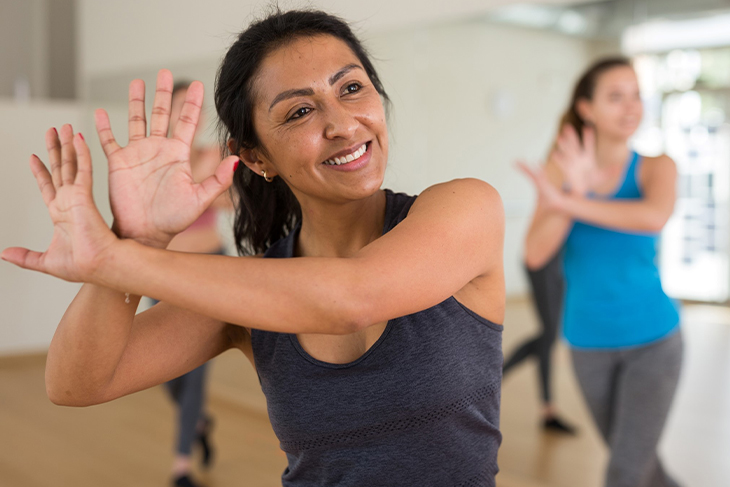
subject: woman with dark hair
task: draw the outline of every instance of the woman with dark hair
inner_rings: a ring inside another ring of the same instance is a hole
[[[479,180],[458,180],[432,186],[416,197],[381,189],[388,152],[388,136],[383,101],[388,99],[368,56],[345,22],[318,11],[274,12],[245,30],[229,50],[218,73],[215,99],[226,145],[233,155],[222,160],[214,175],[197,184],[191,179],[188,156],[203,97],[201,84],[192,82],[172,137],[167,136],[172,79],[169,71],[160,71],[148,137],[141,80],[130,84],[129,145],[121,148],[114,139],[106,112],[97,110],[97,129],[109,163],[113,232],[104,223],[91,198],[91,161],[85,141],[68,126],[47,133],[51,171],[34,155],[30,163],[54,223],[54,237],[44,254],[19,248],[6,249],[1,257],[17,265],[85,284],[59,324],[48,354],[46,377],[48,395],[54,403],[79,406],[106,402],[179,376],[230,348],[238,348],[252,360],[266,396],[270,419],[290,463],[281,478],[286,486],[430,486],[494,486],[501,435],[498,428],[501,373],[501,335],[505,293],[502,263],[503,215],[499,194]],[[171,238],[195,220],[232,182],[239,202],[235,228],[240,252],[257,251],[254,257],[203,255],[165,250]],[[162,302],[135,316],[139,295],[149,295]]]
[[[676,482],[666,473],[657,455],[657,446],[673,398],[681,367],[682,343],[677,305],[662,291],[656,260],[658,234],[672,213],[675,199],[676,168],[673,161],[665,155],[654,157],[641,156],[629,148],[629,140],[638,127],[643,111],[636,74],[628,60],[620,57],[599,61],[585,73],[576,86],[562,131],[544,169],[535,170],[522,166],[539,191],[538,204],[526,240],[526,259],[529,266],[540,267],[564,246],[564,268],[566,283],[563,328],[564,335],[570,346],[576,375],[595,422],[611,452],[605,483],[606,487],[677,486]]]

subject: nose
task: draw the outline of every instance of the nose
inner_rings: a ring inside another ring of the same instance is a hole
[[[359,122],[354,115],[347,108],[338,103],[334,103],[328,110],[325,131],[325,137],[329,139],[341,138],[346,139],[352,138],[357,130]]]

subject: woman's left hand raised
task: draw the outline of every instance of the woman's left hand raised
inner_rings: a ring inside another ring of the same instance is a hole
[[[239,161],[238,157],[232,156],[218,162],[214,173],[199,183],[194,180],[190,163],[191,149],[203,101],[203,85],[199,82],[191,83],[173,133],[168,138],[173,84],[172,75],[168,70],[161,70],[159,74],[149,127],[149,135],[145,111],[145,88],[143,80],[135,80],[129,86],[129,143],[124,147],[118,145],[113,135],[107,113],[103,110],[96,110],[96,122],[98,134],[109,164],[109,193],[114,222],[113,228],[119,237],[132,239],[149,246],[165,248],[174,236],[187,228],[231,185],[234,171]]]
[[[56,129],[49,129],[46,134],[46,143],[51,168],[51,172],[35,154],[30,158],[30,166],[38,184],[43,199],[48,209],[54,228],[52,238],[47,250],[41,253],[18,247],[4,249],[1,258],[23,268],[43,272],[68,281],[79,282],[91,282],[95,272],[105,253],[117,240],[100,214],[94,202],[92,194],[92,164],[88,147],[80,133],[74,135],[71,125],[64,125],[58,134]]]

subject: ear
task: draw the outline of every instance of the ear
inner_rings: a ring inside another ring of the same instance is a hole
[[[592,107],[590,101],[584,98],[579,98],[576,103],[576,110],[581,119],[588,124],[593,124],[593,120]]]
[[[268,163],[262,156],[260,152],[255,149],[240,149],[236,154],[246,166],[256,174],[261,176],[265,170],[268,177],[273,177],[277,175],[277,173],[271,164]],[[236,145],[234,139],[229,139],[227,143],[229,150],[233,154]]]

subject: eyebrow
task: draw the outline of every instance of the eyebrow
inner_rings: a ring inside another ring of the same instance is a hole
[[[269,113],[275,105],[281,101],[292,98],[303,96],[313,96],[315,91],[310,88],[303,88],[301,89],[294,89],[285,91],[280,93],[275,97],[270,106]],[[328,81],[330,86],[335,83],[353,69],[364,69],[359,65],[354,63],[345,66],[331,76]]]

